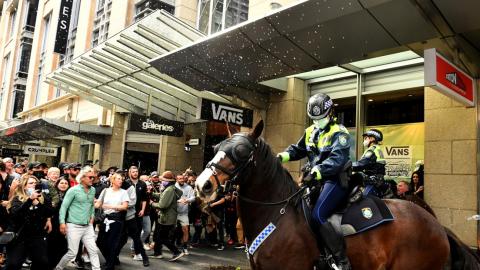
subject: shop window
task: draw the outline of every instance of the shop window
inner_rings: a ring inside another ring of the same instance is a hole
[[[338,122],[348,128],[353,127],[355,127],[356,115],[356,97],[351,97],[353,98],[334,99],[334,108],[335,114],[337,117]]]
[[[377,125],[386,125],[410,123],[420,122],[424,122],[424,94],[423,89],[415,89],[407,91],[398,91],[398,93],[388,93],[377,95],[371,95],[365,96],[366,112],[366,125],[370,126]]]

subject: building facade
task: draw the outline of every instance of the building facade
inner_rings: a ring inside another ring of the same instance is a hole
[[[224,104],[252,109],[254,123],[263,118],[266,124],[264,136],[275,152],[279,152],[302,136],[304,129],[310,124],[305,111],[308,98],[315,93],[327,93],[333,98],[339,119],[349,130],[355,142],[360,141],[363,131],[372,127],[380,128],[385,134],[385,147],[389,153],[389,176],[396,180],[409,178],[417,160],[425,160],[425,197],[444,225],[453,229],[469,246],[477,246],[478,224],[465,219],[479,211],[478,106],[466,107],[424,84],[423,48],[434,47],[477,77],[480,63],[476,54],[460,46],[461,53],[452,52],[450,44],[441,43],[421,16],[411,19],[423,36],[407,35],[388,22],[391,5],[401,5],[394,1],[357,8],[326,1],[317,5],[328,14],[308,15],[312,8],[296,12],[296,1],[199,0],[127,0],[123,1],[101,0],[73,0],[65,54],[54,53],[61,0],[10,0],[3,2],[0,26],[0,127],[5,129],[3,135],[17,132],[12,127],[41,119],[55,119],[57,125],[48,126],[53,130],[62,130],[55,136],[43,133],[29,140],[22,138],[0,141],[7,148],[20,149],[26,144],[57,148],[58,156],[29,155],[31,159],[51,162],[99,160],[99,167],[138,165],[146,171],[169,169],[178,172],[190,167],[199,172],[212,155],[212,146],[228,136],[225,126],[219,122],[202,120],[195,118],[199,99],[211,99]],[[156,115],[182,124],[183,132],[178,136],[147,132],[133,128],[134,115]],[[293,162],[285,165],[296,178],[299,174],[302,162]],[[176,60],[158,68],[152,59],[162,59],[163,54]],[[455,33],[478,33],[480,25],[469,25]],[[352,159],[359,157],[364,149],[356,142],[351,152]],[[302,27],[302,23],[315,25],[309,31],[289,32]],[[376,22],[385,24],[377,31],[361,31],[364,21],[366,29],[377,29]],[[176,73],[175,66],[183,64],[190,67],[177,69],[191,73]],[[386,29],[391,31],[388,36],[371,36]],[[409,10],[408,2],[394,10]],[[289,15],[299,19],[289,26]],[[79,128],[69,128],[66,123],[78,124]],[[377,16],[376,21],[369,24],[369,16]],[[224,76],[213,84],[209,79]],[[320,66],[311,59],[322,59]],[[289,36],[289,44],[280,43]],[[229,65],[227,57],[237,62]],[[389,43],[387,38],[392,36],[395,42]],[[382,40],[382,44],[373,44],[375,40]],[[198,143],[189,146],[190,139]]]

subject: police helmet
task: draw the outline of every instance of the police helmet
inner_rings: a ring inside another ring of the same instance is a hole
[[[376,138],[374,139],[378,142],[381,142],[383,139],[383,135],[381,131],[377,129],[371,129],[369,130],[363,134],[362,135],[363,137],[367,137],[365,136]]]
[[[329,96],[325,94],[321,93],[312,96],[309,100],[307,106],[307,113],[309,117],[313,120],[323,119],[327,116],[332,112],[333,102]]]

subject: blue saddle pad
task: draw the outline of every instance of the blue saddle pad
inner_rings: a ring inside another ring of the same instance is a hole
[[[357,234],[363,232],[380,225],[380,224],[394,220],[394,217],[390,210],[384,201],[376,197],[372,196],[367,196],[357,202],[353,203],[348,207],[343,215],[341,223],[343,229],[345,227],[350,227],[349,233],[346,233],[346,235],[350,235]]]

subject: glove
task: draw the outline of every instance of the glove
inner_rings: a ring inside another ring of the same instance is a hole
[[[321,180],[321,176],[320,169],[316,166],[312,168],[310,172],[311,178],[312,179],[314,179],[318,181]]]
[[[290,160],[290,156],[288,152],[282,152],[277,154],[277,157],[281,163],[285,163],[289,161]]]

